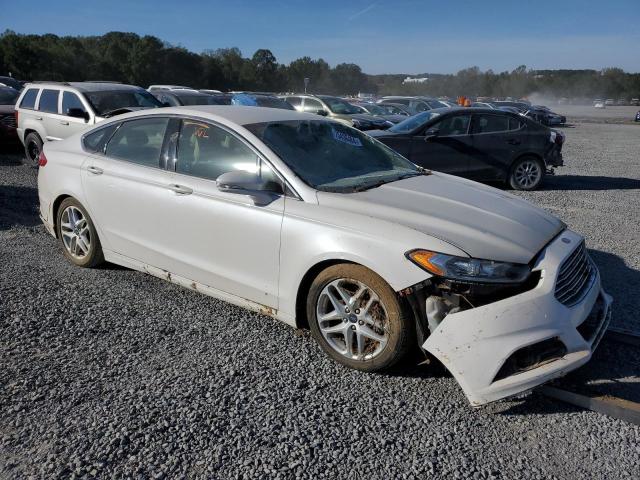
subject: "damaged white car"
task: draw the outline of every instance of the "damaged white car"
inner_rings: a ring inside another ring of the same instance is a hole
[[[589,257],[583,238],[548,213],[514,196],[480,184],[436,172],[425,171],[360,131],[315,115],[275,109],[228,106],[168,108],[123,115],[63,141],[47,144],[40,158],[38,185],[42,220],[50,232],[58,238],[65,256],[77,266],[92,267],[104,260],[139,270],[280,319],[295,327],[309,327],[322,348],[336,361],[367,372],[394,366],[416,343],[439,360],[451,371],[472,404],[478,405],[522,392],[576,368],[588,361],[609,323],[611,298],[600,287],[599,273]]]

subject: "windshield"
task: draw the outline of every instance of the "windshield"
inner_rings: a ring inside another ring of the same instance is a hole
[[[339,98],[335,97],[320,97],[327,105],[331,111],[336,114],[356,114],[361,113],[361,109]]]
[[[285,109],[290,110],[296,110],[293,106],[284,100],[276,97],[264,96],[257,96],[256,99],[258,106],[264,107]]]
[[[11,88],[0,88],[0,105],[14,105],[20,93]]]
[[[83,93],[91,105],[98,116],[103,116],[115,110],[131,107],[138,108],[148,108],[163,107],[162,103],[147,91],[141,89],[139,90],[115,90],[88,92]]]
[[[344,193],[364,190],[411,176],[422,175],[424,171],[378,141],[359,131],[336,122],[321,120],[289,120],[245,125],[246,128],[259,138],[285,162],[305,183],[319,190]]]
[[[363,106],[370,114],[375,115],[388,115],[389,113],[386,109],[374,104],[368,104],[365,106]]]
[[[427,111],[428,112],[423,112],[408,118],[388,129],[390,131],[396,133],[407,133],[412,131],[418,128],[439,115],[438,113]]]
[[[188,94],[184,95],[176,95],[176,96],[184,106],[207,105],[218,105],[222,103],[214,97],[209,95],[191,95]]]

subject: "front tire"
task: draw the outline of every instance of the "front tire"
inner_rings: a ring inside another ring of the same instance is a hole
[[[94,224],[85,209],[78,201],[73,198],[69,197],[62,202],[58,210],[56,221],[56,232],[66,258],[71,261],[74,265],[87,268],[92,268],[102,263],[104,259],[102,248]]]
[[[512,167],[509,176],[509,185],[514,189],[524,191],[530,191],[539,188],[543,181],[545,173],[545,166],[539,159],[532,156],[525,156],[518,159]]]
[[[43,142],[39,135],[34,132],[30,132],[25,138],[25,162],[27,165],[35,167],[38,166],[40,153],[43,147]]]
[[[336,361],[351,368],[369,372],[378,371],[390,368],[404,358],[410,349],[415,331],[410,318],[403,309],[394,291],[380,276],[363,266],[351,264],[339,264],[327,268],[316,277],[311,286],[307,300],[307,316],[312,334],[326,353]]]

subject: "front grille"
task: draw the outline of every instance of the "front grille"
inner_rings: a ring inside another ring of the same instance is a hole
[[[582,242],[561,265],[557,279],[555,289],[555,298],[566,306],[570,307],[581,301],[593,284],[596,278],[597,271],[588,254],[584,242]]]
[[[0,116],[0,123],[5,126],[8,127],[16,128],[16,123],[15,116],[14,114],[10,114],[8,115]]]

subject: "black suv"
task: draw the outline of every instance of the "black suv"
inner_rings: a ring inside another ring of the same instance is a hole
[[[520,190],[534,190],[540,185],[545,174],[555,167],[564,165],[561,151],[565,136],[523,116],[499,110],[480,108],[449,108],[431,110],[414,116],[384,131],[368,132],[373,136],[413,162],[423,167],[476,180],[506,182],[514,188]]]

